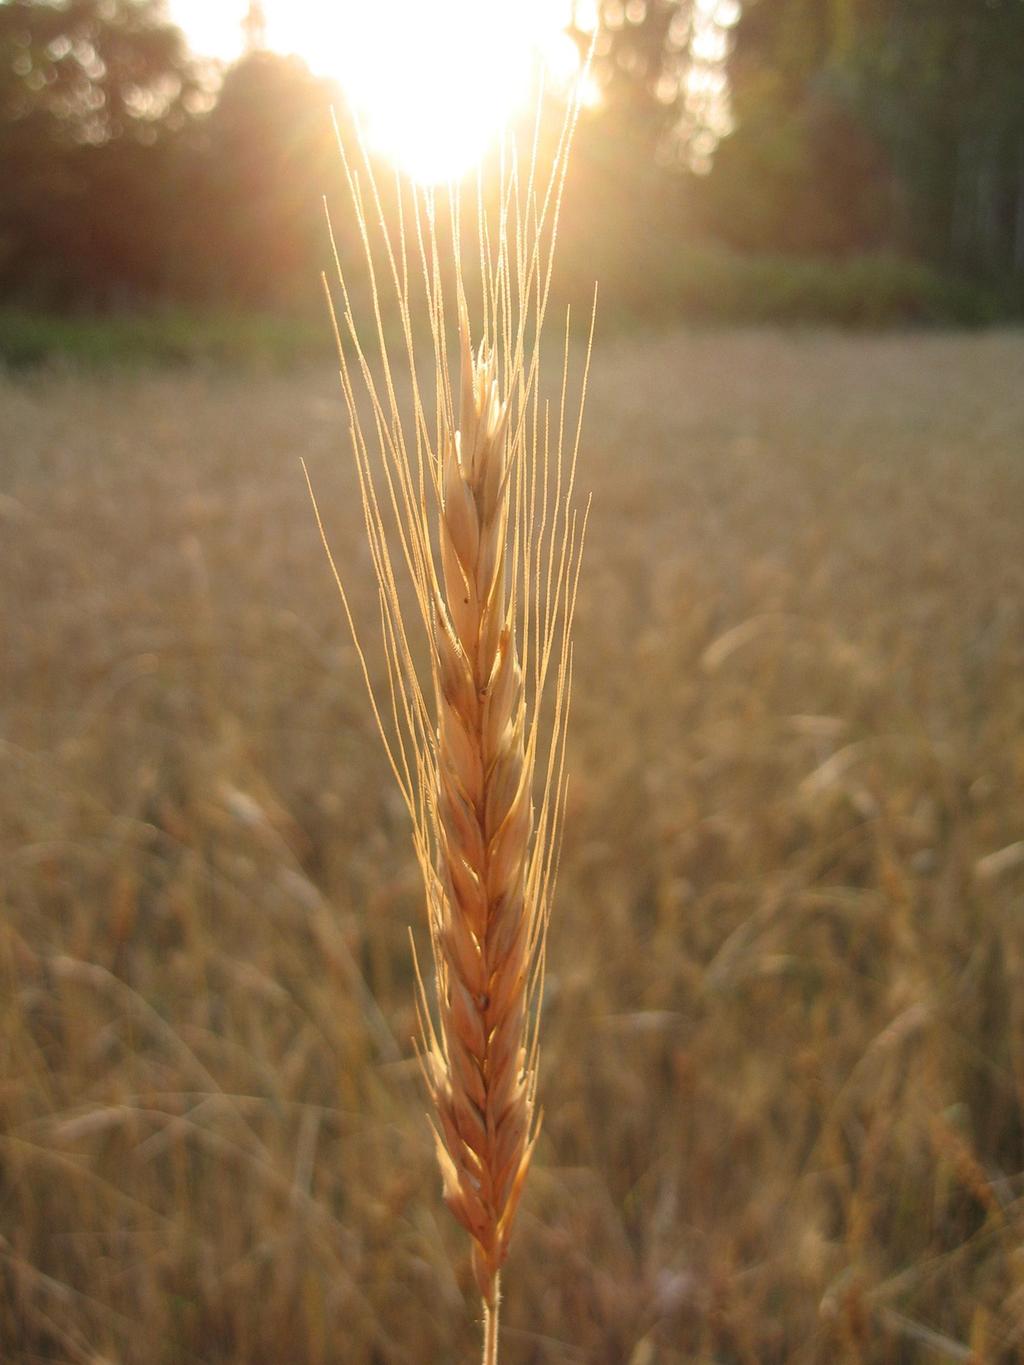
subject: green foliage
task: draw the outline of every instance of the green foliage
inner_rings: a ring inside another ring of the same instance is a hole
[[[1024,104],[1020,77],[1024,60],[1024,5],[1018,0],[990,0],[983,4],[952,3],[948,0],[861,0],[857,44],[845,62],[851,108],[888,151],[896,182],[903,188],[907,238],[915,248],[933,260],[957,262],[982,273],[1011,268],[1024,272]]]
[[[64,5],[25,0],[0,2],[0,169],[5,190],[0,201],[0,292],[41,303],[112,302],[127,293],[155,294],[167,288],[173,278],[175,206],[181,186],[178,147],[192,110],[201,106],[202,90],[181,34],[163,21],[157,0],[74,0]]]
[[[981,278],[1024,273],[1024,111],[1020,79],[1024,48],[1024,4],[1011,0],[967,4],[949,0],[747,0],[729,67],[736,131],[720,151],[703,199],[706,225],[737,246],[806,251],[894,250]]]
[[[710,249],[681,252],[669,273],[668,289],[673,306],[681,316],[718,321],[822,322],[854,327],[949,323],[971,325],[993,321],[1008,311],[1010,303],[978,287],[947,277],[920,263],[885,255],[853,257],[842,261],[741,255]]]
[[[334,347],[325,323],[266,313],[193,313],[178,311],[105,317],[90,316],[68,317],[9,308],[0,310],[0,367],[18,371],[46,365],[68,365],[93,371],[108,368],[204,364],[227,366],[286,368],[301,361],[330,358]]]
[[[775,104],[781,93],[779,86],[766,78],[758,96],[768,108],[718,148],[711,176],[693,191],[708,230],[740,250],[755,251],[767,249],[809,254],[836,254],[893,247],[880,185],[888,183],[884,155],[859,124],[838,103],[822,98],[783,111]]]
[[[620,277],[611,277],[602,295],[602,321],[607,327],[609,310],[620,325],[649,321],[671,322],[675,320],[717,324],[781,322],[827,324],[853,328],[945,324],[974,326],[1013,316],[1022,300],[941,273],[920,263],[889,255],[867,255],[840,260],[739,253],[720,247],[683,245],[667,257],[655,259],[650,270],[624,271]]]
[[[842,263],[735,253],[721,248],[689,246],[660,261],[655,272],[608,274],[601,298],[601,330],[606,335],[643,325],[681,321],[712,325],[761,323],[822,324],[853,328],[948,324],[976,326],[1021,315],[1024,299],[1019,295],[1000,295],[910,261],[884,256],[853,258]],[[0,310],[0,368],[14,372],[52,366],[94,371],[186,365],[283,370],[310,361],[330,364],[334,346],[325,317],[258,311],[166,311],[105,316],[65,316],[8,308]],[[564,277],[557,283],[556,300],[585,308],[589,299]]]
[[[121,139],[150,144],[183,126],[200,88],[181,32],[166,23],[158,0],[0,0],[0,123],[9,139],[27,132],[57,144],[101,143]]]

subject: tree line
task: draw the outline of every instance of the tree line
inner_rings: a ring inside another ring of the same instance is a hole
[[[747,0],[729,66],[737,130],[719,149],[711,201],[718,221],[744,246],[769,241],[786,250],[828,252],[890,247],[978,276],[1024,275],[1024,0]]]
[[[614,274],[614,253],[640,234],[651,258],[667,259],[693,242],[717,242],[741,252],[833,259],[884,252],[1021,293],[1024,270],[1024,0],[650,0],[602,0],[594,70],[603,98],[584,118],[567,198],[565,257],[593,267],[594,242]],[[221,74],[197,61],[156,0],[0,0],[0,298],[57,309],[106,308],[168,302],[227,302],[246,307],[305,307],[315,296],[327,253],[321,200],[341,184],[330,114],[340,95],[297,61],[254,50]],[[574,30],[582,50],[590,46],[589,28]]]

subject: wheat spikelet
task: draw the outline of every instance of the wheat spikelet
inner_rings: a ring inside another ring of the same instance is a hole
[[[493,357],[483,348],[475,365],[471,356],[467,322],[461,321],[463,368],[459,429],[443,453],[442,504],[438,527],[444,588],[434,627],[440,711],[436,792],[440,838],[439,958],[440,1034],[428,1055],[428,1076],[443,1135],[438,1144],[447,1203],[473,1239],[476,1277],[484,1300],[491,1309],[533,1138],[533,1079],[525,1053],[525,1013],[530,959],[537,929],[525,900],[526,865],[532,824],[531,761],[526,752],[523,684],[505,579],[505,542],[508,520],[506,441],[507,410],[497,391]]]
[[[564,456],[568,328],[561,394],[554,416],[538,397],[539,340],[547,301],[560,190],[572,125],[570,116],[558,142],[548,185],[538,191],[533,166],[521,182],[516,159],[502,169],[496,228],[477,202],[481,339],[474,355],[464,277],[459,198],[453,190],[447,204],[409,186],[398,199],[398,238],[394,241],[366,153],[360,174],[345,162],[373,293],[379,370],[364,351],[341,264],[342,325],[336,321],[342,380],[380,604],[387,686],[374,688],[340,573],[336,576],[391,765],[409,811],[426,894],[435,983],[433,1009],[417,962],[422,1067],[436,1112],[435,1134],[446,1202],[471,1238],[474,1271],[485,1309],[485,1363],[496,1361],[499,1279],[537,1133],[538,1002],[565,784],[564,742],[571,669],[569,637],[585,520],[571,509],[580,426]],[[380,302],[382,273],[397,298],[411,398],[407,411],[400,404]],[[449,375],[441,219],[445,206],[451,234],[448,290],[455,292],[461,372],[456,386]],[[413,290],[417,278],[432,345],[433,420],[417,374]]]

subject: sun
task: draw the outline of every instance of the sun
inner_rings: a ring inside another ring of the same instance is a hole
[[[436,183],[459,178],[476,165],[506,126],[530,105],[538,74],[546,66],[563,80],[578,63],[577,49],[565,32],[573,6],[554,0],[431,0],[343,0],[331,6],[319,6],[318,44],[304,53],[312,66],[337,80],[361,120],[370,146],[420,183]]]
[[[566,31],[571,24],[584,33],[595,30],[599,9],[597,0],[262,0],[266,42],[274,51],[299,55],[316,74],[336,80],[359,116],[370,146],[420,183],[429,184],[458,179],[475,166],[517,116],[530,109],[539,76],[559,87],[570,88],[581,73],[580,52]],[[248,0],[167,0],[169,15],[181,25],[196,50],[229,62],[238,57]],[[578,93],[585,103],[597,103],[597,86],[587,77]]]
[[[316,74],[336,80],[359,117],[370,146],[416,180],[427,185],[458,179],[475,166],[517,116],[530,109],[540,73],[548,82],[567,89],[581,73],[580,51],[566,32],[571,23],[584,33],[597,27],[598,0],[262,0],[266,42],[274,51],[299,55]],[[169,14],[182,26],[196,50],[228,61],[240,56],[242,27],[249,0],[167,0]],[[597,102],[596,88],[585,76],[581,97],[587,104]]]

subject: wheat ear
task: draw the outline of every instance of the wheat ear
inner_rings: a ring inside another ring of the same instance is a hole
[[[531,755],[526,752],[523,682],[505,573],[510,484],[506,449],[507,407],[497,391],[494,357],[483,347],[474,364],[464,314],[461,320],[462,375],[459,429],[444,451],[439,535],[444,597],[437,605],[434,638],[437,662],[439,723],[436,796],[440,830],[439,973],[440,1038],[428,1055],[428,1079],[440,1123],[438,1148],[447,1204],[472,1237],[475,1274],[489,1315],[496,1313],[498,1281],[534,1140],[533,1075],[526,1056],[526,999],[530,965],[539,927],[525,900],[528,847],[533,828]]]
[[[335,317],[341,374],[380,605],[387,686],[374,687],[341,576],[331,560],[392,768],[409,811],[426,894],[436,989],[433,1008],[417,962],[422,1067],[436,1112],[435,1133],[447,1204],[470,1236],[475,1277],[484,1304],[484,1365],[497,1362],[500,1275],[537,1134],[537,1045],[545,937],[557,860],[557,837],[565,796],[564,743],[571,670],[569,639],[585,520],[571,509],[581,421],[564,459],[568,334],[562,388],[555,419],[538,398],[539,339],[547,301],[559,198],[572,119],[563,127],[547,189],[535,187],[535,157],[521,186],[516,162],[499,184],[497,225],[493,229],[477,196],[482,336],[474,354],[463,276],[459,200],[451,195],[448,289],[455,288],[461,368],[457,386],[450,380],[438,200],[410,186],[399,194],[397,241],[393,240],[368,157],[359,175],[345,162],[372,288],[379,370],[366,357],[341,265],[342,323]],[[382,272],[395,290],[411,392],[408,411],[398,402],[380,301]],[[433,420],[417,379],[411,284],[416,268],[433,350]],[[422,627],[428,661],[416,663],[415,616]]]

